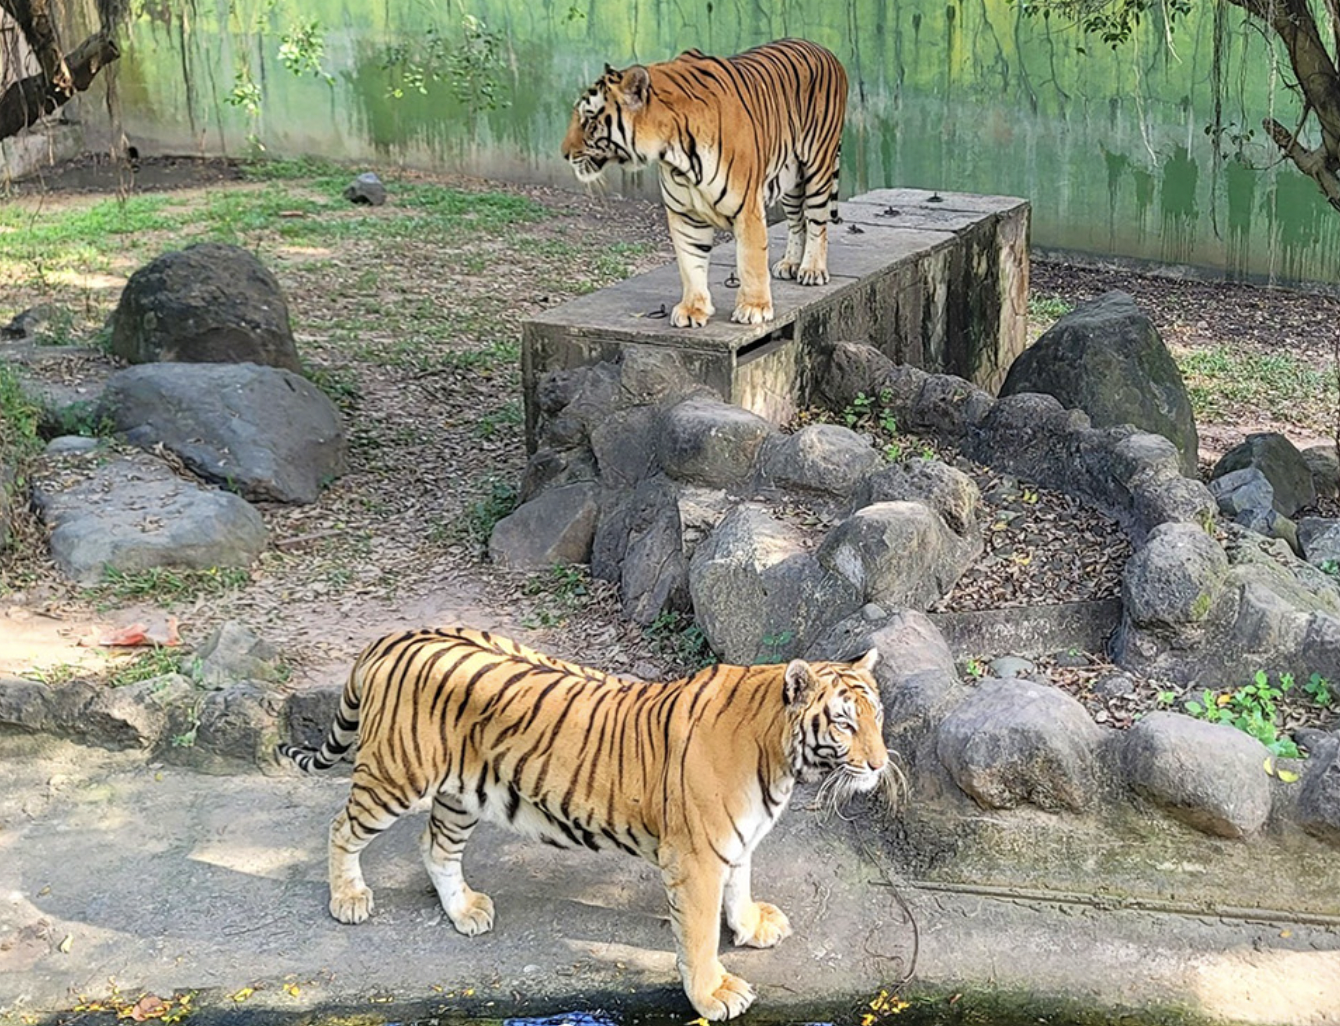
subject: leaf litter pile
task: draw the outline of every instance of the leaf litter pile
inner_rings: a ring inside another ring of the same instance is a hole
[[[272,543],[254,567],[242,575],[161,574],[76,588],[56,574],[32,522],[0,569],[9,615],[39,615],[69,624],[69,632],[109,632],[173,615],[187,650],[225,618],[241,621],[281,648],[295,687],[337,681],[360,646],[386,631],[430,623],[462,622],[507,632],[562,657],[648,678],[688,673],[705,658],[700,630],[684,617],[666,616],[646,630],[622,618],[616,588],[569,567],[533,574],[503,571],[488,562],[484,546],[491,523],[511,508],[526,459],[518,372],[520,326],[527,316],[672,259],[661,207],[653,202],[404,172],[384,175],[391,196],[384,208],[354,207],[339,197],[352,172],[321,166],[258,176],[223,162],[198,162],[194,179],[177,160],[172,171],[180,190],[130,194],[116,216],[148,218],[59,265],[59,255],[0,251],[14,286],[5,291],[0,319],[42,302],[67,310],[56,337],[26,355],[6,354],[23,374],[89,395],[117,365],[94,344],[130,273],[162,252],[200,241],[225,241],[249,247],[273,271],[286,292],[305,371],[340,407],[349,429],[350,470],[310,506],[260,505]],[[977,467],[986,551],[936,609],[981,609],[1114,596],[1129,548],[1117,526],[1073,500]],[[1094,687],[1116,671],[1093,656],[1074,666],[1039,666],[1110,725],[1120,726],[1156,704],[1163,684],[1138,680],[1101,695]],[[58,175],[13,198],[27,225],[108,209],[117,199],[63,189]],[[1215,293],[1216,305],[1288,306],[1292,294],[1232,285]],[[832,526],[833,513],[801,502],[787,514],[814,528]],[[1064,265],[1049,265],[1048,290],[1065,295]],[[1081,288],[1098,288],[1102,277],[1085,271]],[[1156,293],[1165,283],[1148,278],[1144,287]]]

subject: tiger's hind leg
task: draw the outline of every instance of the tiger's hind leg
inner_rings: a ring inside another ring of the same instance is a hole
[[[732,931],[735,944],[759,948],[772,947],[791,934],[792,930],[787,916],[776,906],[766,902],[755,902],[751,896],[751,859],[747,854],[740,863],[728,870],[724,890],[724,911],[727,924]]]
[[[823,285],[829,282],[830,276],[827,264],[828,252],[828,226],[837,216],[837,171],[835,166],[830,174],[810,182],[803,203],[804,239],[804,251],[795,279],[803,285]]]
[[[464,882],[461,863],[463,850],[470,835],[479,821],[479,816],[468,809],[458,795],[440,792],[434,799],[428,823],[422,838],[422,849],[425,865],[445,911],[457,930],[464,935],[472,936],[488,932],[494,924],[494,907],[490,896],[473,890]]]
[[[805,195],[802,187],[798,185],[781,196],[781,204],[788,226],[788,235],[786,248],[783,257],[774,263],[771,269],[772,275],[779,279],[796,279],[799,273],[805,249],[807,236],[804,214],[804,205]]]

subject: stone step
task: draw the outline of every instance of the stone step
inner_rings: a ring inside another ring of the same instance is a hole
[[[710,257],[709,285],[717,312],[705,328],[677,329],[669,325],[668,312],[682,295],[678,271],[673,262],[547,311],[523,324],[523,378],[529,443],[533,449],[540,415],[536,401],[540,382],[547,373],[614,359],[628,346],[672,347],[695,375],[725,398],[781,425],[806,404],[809,354],[829,341],[868,341],[897,362],[959,375],[993,391],[1026,341],[1030,204],[1018,198],[881,188],[839,204],[843,224],[829,228],[829,284],[815,288],[773,279],[774,321],[761,326],[732,323],[735,244],[716,246]],[[785,247],[786,225],[778,222],[768,233],[773,258]]]

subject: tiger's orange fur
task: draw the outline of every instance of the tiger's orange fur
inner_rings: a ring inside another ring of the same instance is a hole
[[[847,73],[832,52],[805,40],[785,38],[724,59],[690,50],[667,62],[607,70],[576,104],[561,150],[581,181],[595,180],[611,162],[636,168],[655,163],[684,290],[670,317],[674,326],[703,326],[714,312],[706,275],[714,229],[730,229],[735,233],[740,284],[732,320],[750,324],[769,322],[775,317],[768,271],[767,207],[780,200],[789,225],[786,252],[772,267],[772,275],[813,286],[828,283],[827,225],[837,221],[839,153],[848,89]]]
[[[794,781],[827,778],[845,793],[871,790],[883,781],[889,758],[881,735],[882,707],[871,672],[878,655],[874,648],[855,664],[794,661],[786,665],[716,666],[670,684],[633,682],[555,659],[488,632],[452,628],[395,633],[370,644],[357,659],[343,693],[339,712],[319,752],[284,746],[278,752],[305,770],[330,767],[357,744],[349,800],[332,822],[329,852],[330,912],[343,923],[362,922],[374,907],[360,868],[360,853],[372,839],[421,801],[432,803],[422,846],[425,863],[447,915],[462,934],[484,933],[494,925],[493,901],[464,883],[461,852],[481,817],[560,847],[622,850],[658,865],[669,901],[681,979],[697,1013],[715,1021],[742,1013],[755,999],[751,986],[726,971],[717,956],[718,920],[722,910],[738,944],[767,948],[791,933],[784,913],[750,896],[751,853],[789,802]]]

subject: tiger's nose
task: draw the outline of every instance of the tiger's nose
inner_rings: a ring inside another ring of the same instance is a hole
[[[868,769],[873,772],[882,772],[888,763],[887,755],[871,757],[866,760]]]

